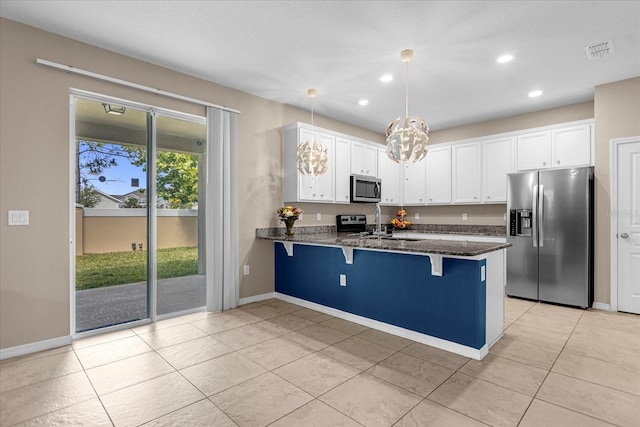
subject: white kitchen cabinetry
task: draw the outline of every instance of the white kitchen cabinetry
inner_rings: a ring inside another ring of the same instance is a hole
[[[552,167],[568,167],[586,165],[591,163],[591,125],[582,125],[553,130],[552,133]]]
[[[481,199],[481,146],[480,142],[472,142],[452,145],[452,197],[453,203],[480,203]]]
[[[423,160],[415,163],[411,162],[404,163],[402,167],[403,175],[403,192],[404,196],[403,205],[422,205],[426,204],[426,162]]]
[[[483,168],[483,192],[482,203],[502,203],[506,202],[506,198],[507,174],[513,172],[513,164],[512,149],[514,141],[513,136],[482,141]]]
[[[544,131],[520,135],[517,138],[517,170],[523,170],[570,167],[577,166],[586,166],[591,164],[592,138],[592,124],[579,124],[579,125],[560,127]]]
[[[444,146],[435,146],[429,147],[427,155],[423,161],[426,162],[426,204],[447,204],[451,203],[451,148],[448,144]]]
[[[283,132],[284,148],[284,202],[334,202],[335,179],[335,139],[333,135],[316,130],[312,132],[310,127],[300,123],[285,127]],[[297,168],[297,146],[303,142],[312,140],[314,134],[317,141],[321,142],[328,148],[328,169],[323,175],[315,176],[308,176],[299,172]]]
[[[517,142],[516,146],[517,154],[517,166],[518,170],[526,170],[548,168],[551,163],[551,131],[540,132],[525,134],[517,136]]]
[[[386,205],[400,205],[401,203],[400,197],[401,191],[401,165],[388,158],[386,148],[380,148],[377,150],[378,158],[378,176],[381,180],[382,191],[381,194],[381,204]]]
[[[377,177],[378,150],[377,147],[352,141],[351,144],[351,173],[353,174],[371,176]]]
[[[350,203],[350,159],[351,141],[344,138],[337,137],[335,141],[335,203]]]

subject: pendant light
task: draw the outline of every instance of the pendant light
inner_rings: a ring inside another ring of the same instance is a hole
[[[401,53],[401,59],[405,64],[405,118],[398,118],[389,124],[386,132],[387,150],[387,154],[389,158],[398,163],[401,161],[406,162],[410,160],[414,162],[422,160],[427,154],[428,133],[429,129],[424,120],[418,117],[410,118],[408,110],[408,64],[413,58],[413,50],[403,50]]]
[[[308,89],[307,94],[311,101],[311,140],[305,141],[298,146],[297,153],[297,163],[298,169],[302,174],[312,176],[322,175],[327,171],[328,153],[327,147],[322,143],[317,141],[314,126],[314,100],[317,94],[317,89]]]

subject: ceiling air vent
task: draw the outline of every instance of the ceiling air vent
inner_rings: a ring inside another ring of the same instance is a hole
[[[599,59],[614,53],[614,48],[612,39],[607,41],[602,42],[583,47],[589,59]]]

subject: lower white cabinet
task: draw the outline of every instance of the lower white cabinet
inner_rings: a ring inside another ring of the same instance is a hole
[[[401,176],[402,170],[400,164],[393,161],[388,157],[386,148],[380,148],[377,153],[378,155],[378,165],[377,163],[378,176],[381,180],[382,187],[381,198],[381,204],[386,205],[401,205]]]
[[[426,162],[426,204],[447,204],[451,203],[451,147],[448,145],[432,148],[430,147],[424,161]]]

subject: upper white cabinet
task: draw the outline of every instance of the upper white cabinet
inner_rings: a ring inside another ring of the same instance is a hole
[[[351,143],[348,139],[337,137],[335,141],[335,203],[350,203],[350,157]]]
[[[518,170],[525,170],[547,168],[551,166],[551,131],[544,131],[527,134],[517,136],[517,166]]]
[[[377,176],[378,148],[374,146],[353,141],[351,143],[351,174],[373,176]]]
[[[285,127],[283,135],[284,147],[283,155],[284,161],[284,202],[334,202],[335,183],[334,179],[335,165],[335,136],[316,129],[312,132],[310,127],[300,123]],[[297,148],[301,143],[312,140],[315,135],[316,140],[325,144],[328,150],[328,169],[322,176],[308,176],[299,172],[297,168]]]
[[[401,204],[401,174],[402,172],[401,165],[391,160],[387,155],[386,148],[379,148],[377,152],[378,154],[378,178],[380,178],[382,183],[381,201],[380,203],[384,205],[397,205]]]
[[[408,205],[422,205],[426,203],[426,161],[423,160],[415,163],[406,163],[402,166],[403,176],[403,204]]]
[[[426,162],[426,204],[447,204],[451,203],[451,148],[449,144],[442,146],[433,146],[429,147],[427,155],[423,161]]]
[[[456,144],[452,145],[452,195],[453,203],[480,203],[481,199],[481,146],[480,142],[472,142],[470,143]]]
[[[514,139],[513,137],[506,137],[487,140],[482,142],[483,167],[483,190],[482,203],[502,203],[506,202],[507,174],[513,172],[513,161],[512,150]]]
[[[552,167],[569,167],[583,165],[587,165],[591,163],[591,125],[582,125],[578,126],[569,127],[552,131]]]
[[[570,126],[560,126],[547,130],[519,135],[517,137],[517,170],[523,170],[570,167],[590,165],[592,161],[591,157],[592,147],[592,127],[590,123]]]

